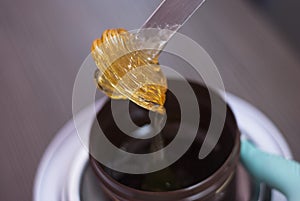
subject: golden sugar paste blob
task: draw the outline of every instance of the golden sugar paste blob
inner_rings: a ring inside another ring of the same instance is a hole
[[[94,40],[91,49],[92,56],[98,68],[95,72],[95,78],[98,88],[102,90],[106,95],[113,99],[129,99],[140,106],[146,109],[161,113],[165,113],[164,103],[165,101],[165,95],[167,88],[167,81],[161,70],[158,61],[158,56],[151,56],[150,51],[138,49],[135,35],[130,33],[123,29],[113,29],[104,31],[101,38]]]

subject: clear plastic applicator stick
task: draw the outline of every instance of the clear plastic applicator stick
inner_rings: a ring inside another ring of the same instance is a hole
[[[164,38],[163,39],[164,43],[160,45],[160,50],[164,49],[163,48],[169,40],[175,33],[193,14],[206,0],[163,0],[161,3],[152,14],[146,21],[140,29],[140,30],[152,28],[159,29],[165,29],[169,30],[168,34],[163,34]]]

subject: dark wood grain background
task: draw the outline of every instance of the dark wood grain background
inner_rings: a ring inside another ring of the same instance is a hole
[[[54,0],[50,1],[26,0],[0,0],[0,88],[1,92],[0,105],[1,110],[0,123],[1,132],[0,139],[0,199],[5,201],[16,200],[31,200],[33,181],[37,167],[45,149],[60,127],[72,117],[71,106],[71,98],[73,85],[76,74],[84,58],[88,55],[91,42],[101,35],[102,31],[108,28],[123,27],[130,30],[138,28],[147,18],[161,1],[155,0]],[[295,159],[300,160],[300,78],[300,63],[299,56],[288,45],[285,38],[278,33],[257,11],[243,0],[230,0],[224,1],[210,0],[190,19],[181,31],[203,46],[214,60],[218,67],[225,84],[227,90],[245,99],[257,107],[270,117],[284,134],[293,152]]]

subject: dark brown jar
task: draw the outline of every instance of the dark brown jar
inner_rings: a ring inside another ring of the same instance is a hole
[[[199,151],[205,139],[212,115],[210,92],[202,85],[191,82],[189,82],[196,96],[200,112],[200,120],[197,130],[197,134],[191,145],[187,150],[178,160],[167,167],[158,171],[145,174],[132,174],[119,172],[109,168],[97,161],[95,155],[91,154],[90,161],[95,173],[101,182],[102,189],[108,196],[111,200],[128,201],[218,201],[232,201],[236,200],[236,193],[238,186],[236,182],[236,170],[239,158],[240,140],[240,134],[233,114],[230,108],[226,105],[226,118],[222,133],[216,145],[209,155],[203,159],[198,159]],[[97,139],[97,130],[99,125],[105,135],[110,141],[115,146],[126,151],[140,154],[149,153],[155,151],[151,145],[159,139],[163,139],[164,147],[173,141],[182,122],[180,106],[176,97],[171,91],[168,91],[165,106],[167,114],[166,122],[164,127],[158,135],[147,139],[137,139],[125,134],[119,129],[114,120],[111,108],[111,100],[107,101],[100,110],[94,123],[91,130],[90,141],[90,153],[96,153],[101,143]],[[148,111],[130,102],[129,107],[129,113],[133,122],[139,126],[148,125],[150,121]],[[168,82],[169,88],[176,87],[180,90],[181,81],[169,80]],[[117,101],[113,106],[121,108],[124,101]],[[218,98],[218,101],[223,101],[219,96],[214,93],[214,96]],[[115,108],[115,111],[119,111],[122,116],[122,109]],[[189,136],[188,129],[185,134],[188,139]],[[188,125],[189,122],[183,122]],[[112,161],[115,161],[112,155]]]

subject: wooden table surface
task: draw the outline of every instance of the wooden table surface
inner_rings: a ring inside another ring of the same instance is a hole
[[[2,93],[0,100],[1,113],[0,160],[0,199],[5,201],[16,200],[31,200],[33,181],[37,167],[45,149],[60,127],[72,117],[71,107],[73,82],[81,64],[88,53],[92,41],[101,35],[102,31],[108,28],[123,27],[127,29],[136,29],[141,25],[160,2],[156,0],[97,0],[72,0],[67,1],[57,0],[48,1],[28,0],[1,0],[0,5],[0,89]],[[224,1],[210,0],[190,19],[181,31],[203,46],[212,57],[219,69],[227,90],[245,99],[257,107],[273,120],[278,127],[284,134],[296,159],[300,161],[300,105],[300,66],[299,55],[292,51],[286,42],[262,16],[244,0],[230,0]]]

